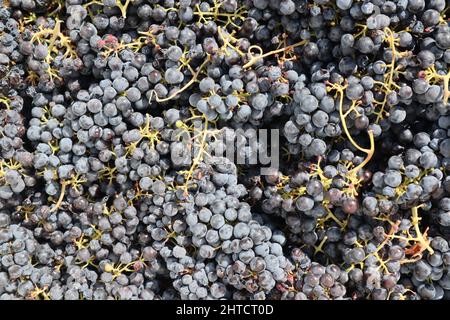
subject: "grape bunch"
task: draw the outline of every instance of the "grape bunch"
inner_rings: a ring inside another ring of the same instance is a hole
[[[0,0],[0,300],[17,300],[204,300],[429,300],[450,299],[450,149],[450,2],[446,0]],[[274,164],[261,159],[263,148],[279,158]],[[262,138],[262,132],[277,133],[277,144]]]

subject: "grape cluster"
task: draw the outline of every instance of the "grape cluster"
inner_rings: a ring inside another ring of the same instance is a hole
[[[445,0],[107,0],[0,0],[0,299],[95,299],[152,300],[156,299],[317,300],[434,300],[450,298],[450,135],[450,24],[446,15],[450,4]],[[279,142],[270,149],[279,148],[279,167],[248,161],[240,162],[216,151],[226,149],[225,141],[230,137],[238,158],[257,154],[270,143],[258,140],[257,130],[279,131]]]

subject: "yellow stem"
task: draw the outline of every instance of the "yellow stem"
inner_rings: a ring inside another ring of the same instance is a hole
[[[393,32],[389,28],[385,28],[384,31],[386,34],[388,42],[389,42],[389,46],[392,52],[392,57],[391,62],[389,65],[390,69],[388,75],[388,79],[387,84],[388,82],[389,86],[388,88],[385,84],[385,88],[388,90],[385,94],[383,102],[380,110],[377,116],[376,123],[377,123],[382,119],[384,110],[387,102],[387,96],[388,94],[391,90],[390,86],[393,85],[393,79],[395,68],[395,61],[397,53],[395,45],[395,41]]]
[[[54,212],[58,210],[58,209],[61,205],[64,198],[66,186],[68,184],[64,181],[62,184],[60,195],[58,200],[54,207],[52,209],[51,208],[49,212]]]
[[[369,154],[373,152],[372,147],[373,141],[372,141],[371,142],[371,149],[367,149],[360,146],[359,145],[353,138],[349,132],[349,131],[346,124],[346,118],[343,111],[343,107],[344,93],[342,88],[339,88],[338,91],[340,95],[339,108],[340,119],[341,119],[343,129],[351,143],[359,150],[367,154]],[[369,130],[369,139],[373,140],[373,133],[371,134]]]

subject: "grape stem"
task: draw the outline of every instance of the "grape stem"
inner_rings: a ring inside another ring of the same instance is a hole
[[[57,202],[53,208],[51,208],[49,212],[54,212],[58,210],[58,209],[61,205],[64,198],[67,182],[65,181],[62,183],[60,195]]]
[[[261,47],[257,45],[253,45],[248,48],[248,55],[251,57],[249,61],[243,66],[243,69],[247,69],[253,65],[259,60],[267,57],[273,55],[283,52],[291,50],[299,46],[301,46],[307,43],[307,40],[303,40],[301,41],[296,43],[285,47],[267,52],[268,53],[263,53],[263,51]],[[255,49],[259,51],[259,55],[255,56],[251,51]]]

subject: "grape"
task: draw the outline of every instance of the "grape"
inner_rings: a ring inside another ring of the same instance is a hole
[[[432,168],[437,166],[438,160],[435,154],[431,152],[428,151],[423,153],[419,160],[420,165],[426,169]]]
[[[243,238],[249,235],[250,231],[250,230],[247,224],[240,222],[236,224],[233,229],[233,235],[238,238]]]

